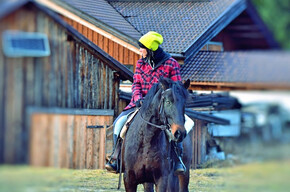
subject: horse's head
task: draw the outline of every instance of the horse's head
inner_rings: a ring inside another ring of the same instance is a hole
[[[159,110],[160,120],[170,125],[171,129],[171,133],[173,134],[175,138],[178,142],[182,141],[185,137],[186,135],[186,131],[184,126],[185,120],[184,113],[185,115],[185,107],[186,101],[188,94],[187,89],[189,85],[189,79],[184,85],[180,82],[175,82],[169,79],[165,78],[161,78],[160,81],[161,87],[162,85],[161,100],[159,106]]]

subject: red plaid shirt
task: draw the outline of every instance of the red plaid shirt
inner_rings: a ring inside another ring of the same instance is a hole
[[[141,59],[138,60],[136,67],[135,73],[133,77],[134,83],[133,81],[132,88],[132,97],[130,102],[128,106],[126,106],[124,110],[127,110],[136,106],[135,104],[138,100],[144,98],[147,93],[152,86],[159,81],[159,78],[162,77],[170,78],[174,81],[181,81],[180,70],[180,66],[176,60],[171,57],[169,59],[162,64],[158,66],[154,69],[147,63],[145,62]]]

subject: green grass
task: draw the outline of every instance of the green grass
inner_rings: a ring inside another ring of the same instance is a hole
[[[118,175],[108,173],[104,170],[76,170],[45,168],[38,168],[26,166],[14,166],[2,165],[0,168],[0,191],[3,192],[54,192],[59,191],[63,192],[74,191],[101,191],[105,192],[116,191],[118,180]],[[254,191],[258,192],[261,191],[265,192],[276,191],[289,191],[290,187],[290,160],[277,160],[260,163],[253,163],[225,168],[211,168],[195,170],[191,170],[190,191],[200,191],[204,192],[211,191],[219,191],[223,192],[232,191]],[[121,192],[125,190],[122,182]],[[143,191],[141,186],[139,186],[138,191]]]

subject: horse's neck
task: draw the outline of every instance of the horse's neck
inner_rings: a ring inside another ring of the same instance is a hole
[[[160,136],[161,133],[162,135],[162,130],[160,128],[150,125],[144,121],[142,119],[142,125],[139,127],[142,127],[143,131],[142,129],[143,135],[143,139],[146,143],[151,141],[153,139]],[[147,115],[147,118],[143,118],[147,121],[154,124],[159,125],[160,125],[160,123],[155,116],[152,116],[148,117]]]

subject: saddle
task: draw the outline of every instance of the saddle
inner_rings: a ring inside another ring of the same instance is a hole
[[[131,123],[138,112],[139,110],[139,108],[135,108],[137,109],[128,114],[127,119],[123,127],[117,140],[117,142],[114,150],[112,154],[110,159],[115,159],[117,162],[117,172],[120,172],[120,155],[123,139],[125,138],[126,134],[127,131],[130,126]]]

